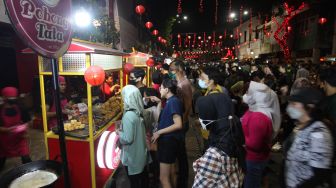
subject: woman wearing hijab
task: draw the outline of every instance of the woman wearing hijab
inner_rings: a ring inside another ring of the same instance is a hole
[[[176,174],[174,170],[174,165],[177,158],[179,148],[183,142],[182,143],[183,136],[182,127],[183,105],[179,98],[176,96],[177,92],[177,81],[175,80],[167,79],[162,82],[160,89],[161,98],[167,99],[166,104],[160,115],[158,129],[159,130],[153,133],[152,142],[158,141],[158,150],[157,152],[158,156],[158,160],[160,164],[160,178],[161,184],[163,188],[169,188],[174,187],[174,182]],[[154,96],[150,98],[154,102],[158,102],[158,109],[161,109],[161,100]]]
[[[242,124],[245,137],[246,153],[247,151],[246,160],[246,164],[247,170],[244,182],[244,188],[257,188],[261,187],[263,175],[264,170],[268,162],[271,150],[271,146],[273,131],[272,125],[274,120],[274,115],[275,113],[272,107],[272,94],[271,89],[264,84],[251,81],[247,93],[243,97],[243,101],[247,104],[249,108],[247,112],[243,115],[242,119]]]
[[[125,168],[131,184],[131,188],[148,188],[148,180],[147,173],[145,167],[147,163],[148,159],[146,142],[145,127],[143,116],[143,112],[144,110],[142,97],[140,93],[139,89],[132,85],[126,85],[122,90],[122,97],[124,105],[124,113],[122,119],[122,128],[116,132],[119,136],[119,141],[121,145],[122,150],[121,155],[121,161]]]
[[[194,188],[222,188],[226,187],[237,188],[241,187],[243,180],[243,174],[240,163],[241,164],[245,162],[239,163],[237,149],[237,147],[242,146],[244,137],[240,126],[240,136],[239,138],[234,135],[230,122],[232,110],[232,102],[228,95],[221,93],[217,93],[198,98],[197,107],[199,110],[199,117],[202,128],[209,130],[209,146],[204,155],[193,163],[193,167],[196,174],[193,185]]]

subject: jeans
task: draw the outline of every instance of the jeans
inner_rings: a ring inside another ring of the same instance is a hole
[[[185,135],[189,128],[189,122],[185,122],[183,126],[184,127],[183,132],[184,130],[183,134],[184,134],[181,142],[179,146],[177,155],[178,165],[178,171],[177,184],[177,188],[186,188],[188,185],[188,179],[189,171],[187,154],[186,150]]]
[[[252,161],[246,160],[246,169],[247,167],[246,175],[244,181],[244,188],[261,188],[262,186],[262,180],[264,171],[267,165],[268,161]]]

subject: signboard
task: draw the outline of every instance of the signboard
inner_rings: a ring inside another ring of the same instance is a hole
[[[0,1],[0,22],[6,23],[10,23],[8,16],[6,12],[5,6],[3,1],[1,0]]]
[[[70,22],[71,10],[71,0],[4,0],[10,20],[17,33],[27,45],[43,56],[51,58],[57,58],[63,55],[67,50],[70,44],[72,31]]]

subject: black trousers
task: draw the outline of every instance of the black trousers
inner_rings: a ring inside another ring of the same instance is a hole
[[[32,162],[32,161],[29,155],[24,155],[26,156],[21,156],[21,160],[23,164],[27,163]],[[1,158],[0,159],[0,168],[1,170],[4,166],[7,158],[5,157]]]
[[[148,179],[148,173],[146,167],[146,165],[142,173],[134,175],[129,175],[128,171],[128,167],[126,166],[125,165],[125,169],[128,177],[130,181],[130,187],[133,188],[148,188],[149,184]]]

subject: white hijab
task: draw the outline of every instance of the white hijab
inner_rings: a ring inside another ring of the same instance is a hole
[[[124,111],[128,111],[131,110],[136,112],[138,114],[136,115],[142,116],[143,114],[144,109],[143,100],[140,92],[138,88],[132,85],[126,85],[122,90],[122,97],[124,104]]]
[[[249,109],[250,111],[255,112],[260,112],[264,114],[271,119],[272,123],[273,131],[273,138],[277,135],[280,128],[281,120],[280,107],[278,98],[276,93],[266,85],[262,83],[251,81],[249,87],[247,94],[244,97],[244,102],[248,103]]]

